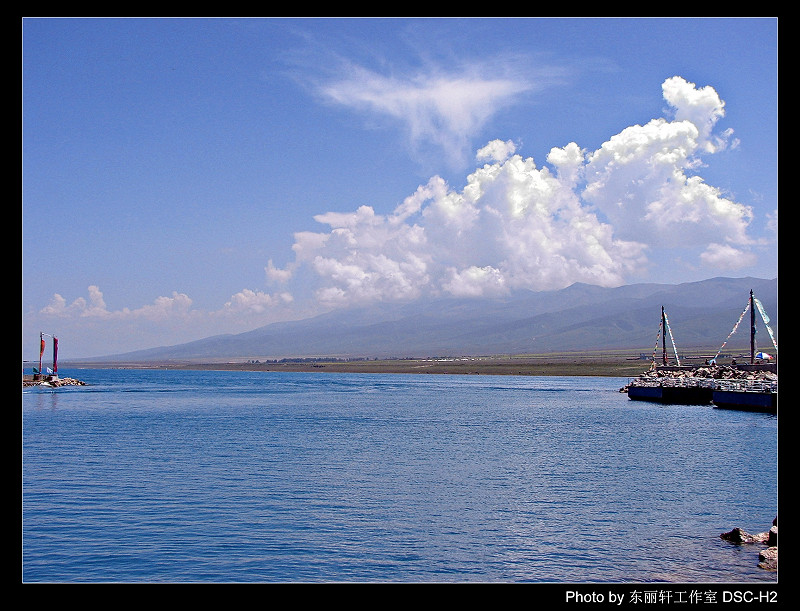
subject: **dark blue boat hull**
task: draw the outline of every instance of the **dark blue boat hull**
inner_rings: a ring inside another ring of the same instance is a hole
[[[767,392],[750,392],[727,390],[714,390],[712,400],[715,406],[720,408],[752,411],[777,412],[777,393]]]
[[[669,404],[700,405],[709,405],[712,400],[713,389],[697,386],[675,386],[658,386],[629,386],[627,392],[629,399],[634,400],[655,402]]]

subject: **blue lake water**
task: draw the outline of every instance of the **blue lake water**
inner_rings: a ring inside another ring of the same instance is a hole
[[[626,582],[727,583],[776,582],[776,574],[757,568],[759,546],[729,544],[718,536],[738,526],[752,533],[768,530],[777,512],[777,417],[697,406],[665,406],[631,401],[617,390],[628,380],[620,378],[345,374],[86,369],[60,371],[60,376],[83,379],[89,386],[24,389],[22,399],[22,580],[28,582]]]

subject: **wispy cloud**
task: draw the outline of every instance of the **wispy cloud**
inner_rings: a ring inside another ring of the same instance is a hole
[[[474,64],[449,72],[434,69],[401,75],[386,75],[363,67],[350,64],[343,72],[344,76],[331,79],[319,84],[318,91],[325,99],[371,117],[387,117],[402,129],[412,150],[417,152],[432,146],[439,155],[446,155],[453,167],[461,167],[472,149],[474,140],[491,118],[504,108],[519,101],[521,95],[532,90],[535,85],[529,80],[518,76],[493,74],[488,65]]]

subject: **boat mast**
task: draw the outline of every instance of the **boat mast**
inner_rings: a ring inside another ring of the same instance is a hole
[[[45,349],[46,341],[45,343],[44,336],[46,335],[53,338],[53,374],[57,375],[57,365],[58,343],[58,339],[55,335],[47,334],[40,332],[40,345],[39,368],[39,374],[42,374],[42,366],[43,356]]]
[[[667,359],[666,338],[667,330],[665,310],[662,304],[661,320],[662,328],[662,363],[665,367],[667,364]]]
[[[750,365],[754,364],[755,352],[755,340],[756,328],[755,315],[754,298],[753,291],[751,288],[750,293],[750,316],[751,322],[750,345]]]

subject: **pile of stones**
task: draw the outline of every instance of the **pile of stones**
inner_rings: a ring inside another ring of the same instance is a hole
[[[69,386],[86,386],[85,382],[72,378],[67,378],[47,377],[49,378],[35,379],[27,379],[23,378],[23,387],[30,386],[47,385],[52,387]]]
[[[777,570],[777,517],[773,520],[773,524],[769,531],[753,535],[737,527],[730,531],[720,535],[721,539],[738,544],[762,544],[768,546],[759,552],[759,567],[766,570]]]
[[[646,372],[640,377],[682,377],[711,379],[734,380],[777,381],[777,374],[769,371],[748,371],[725,365],[709,365],[700,367],[693,369],[669,370],[657,369]]]

